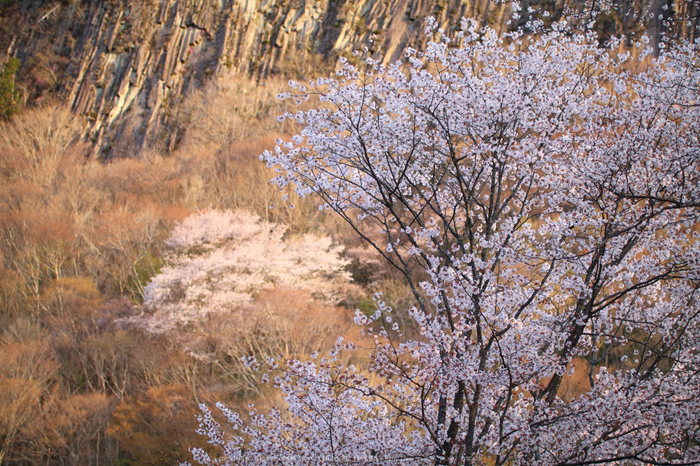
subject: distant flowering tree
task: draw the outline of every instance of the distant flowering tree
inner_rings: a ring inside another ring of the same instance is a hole
[[[304,126],[301,133],[262,157],[281,172],[279,186],[294,182],[300,195],[318,195],[405,276],[419,304],[410,313],[421,333],[416,339],[403,338],[390,309],[381,302],[375,314],[355,317],[375,344],[367,369],[341,365],[339,353],[356,347],[340,338],[328,356],[307,361],[248,359],[248,365],[269,371],[285,394],[288,407],[244,420],[220,405],[231,426],[227,435],[205,406],[201,429],[220,450],[218,459],[193,449],[195,460],[202,464],[398,464],[478,465],[698,464],[700,455],[700,43],[669,45],[640,73],[614,40],[602,49],[595,33],[576,33],[561,22],[526,38],[519,33],[502,35],[464,19],[461,32],[449,38],[429,20],[427,32],[434,37],[423,53],[408,49],[405,63],[385,67],[367,58],[361,70],[346,62],[336,79],[320,79],[305,86],[293,83],[300,101],[317,95],[321,108],[287,115]],[[562,389],[576,359],[588,384],[579,396],[564,396]]]
[[[148,332],[159,333],[200,322],[212,313],[231,312],[242,305],[251,302],[257,292],[272,287],[311,290],[313,295],[321,299],[332,299],[338,283],[347,282],[350,277],[344,269],[348,262],[340,257],[341,247],[333,246],[330,238],[310,235],[285,240],[286,226],[263,221],[248,211],[228,211],[206,210],[188,217],[174,229],[166,244],[170,249],[166,265],[145,288],[144,308],[148,311],[128,321],[147,327]]]

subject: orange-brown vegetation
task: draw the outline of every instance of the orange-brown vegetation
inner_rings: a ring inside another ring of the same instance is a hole
[[[275,116],[286,109],[274,98],[283,81],[260,89],[237,81],[219,82],[191,98],[180,117],[185,130],[180,149],[166,156],[153,152],[107,162],[90,159],[91,149],[82,139],[80,120],[58,104],[27,110],[0,127],[0,464],[169,464],[189,459],[188,447],[206,445],[196,432],[198,403],[219,400],[242,407],[253,401],[261,410],[283,402],[272,386],[259,384],[259,376],[241,363],[241,356],[281,355],[303,358],[331,347],[338,335],[353,335],[352,308],[371,306],[372,289],[352,285],[337,307],[313,301],[307,292],[273,289],[260,294],[250,308],[240,309],[238,315],[215,316],[195,333],[149,337],[140,330],[114,322],[139,313],[145,285],[164,265],[164,242],[175,223],[201,208],[246,209],[269,221],[289,225],[289,235],[317,231],[343,241],[351,237],[341,224],[308,200],[284,201],[280,190],[268,181],[275,174],[257,159],[262,150],[273,148],[275,138],[296,130],[277,122]],[[356,242],[348,256],[358,281],[366,285],[382,276],[382,268]],[[405,304],[396,289],[397,305]]]

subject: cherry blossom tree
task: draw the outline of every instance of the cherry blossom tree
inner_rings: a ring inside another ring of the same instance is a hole
[[[311,290],[314,297],[325,300],[333,300],[339,284],[349,281],[349,273],[344,270],[348,262],[340,257],[341,247],[333,245],[329,237],[309,234],[294,238],[285,238],[286,226],[265,221],[248,211],[229,211],[205,210],[188,217],[174,229],[166,244],[171,249],[166,259],[167,264],[145,287],[144,311],[141,315],[129,318],[125,322],[142,326],[152,333],[161,333],[201,322],[213,313],[229,313],[245,304],[252,303],[256,292],[274,287]]]
[[[195,460],[202,464],[400,464],[477,465],[697,464],[700,460],[700,201],[700,44],[683,43],[664,47],[657,58],[632,63],[614,39],[602,48],[595,32],[574,32],[561,22],[527,37],[518,32],[501,35],[463,19],[462,31],[449,38],[429,20],[426,32],[434,37],[422,53],[408,49],[405,62],[386,67],[367,57],[360,68],[345,62],[336,79],[319,79],[306,85],[294,83],[296,100],[318,97],[320,108],[288,115],[303,126],[301,133],[261,157],[279,170],[278,185],[296,184],[298,195],[317,195],[403,274],[419,305],[409,312],[421,334],[406,338],[380,297],[374,315],[357,314],[356,321],[374,344],[367,367],[343,366],[339,354],[357,347],[341,338],[327,356],[304,361],[248,359],[249,366],[269,372],[289,406],[263,415],[253,411],[249,423],[220,404],[229,426],[224,430],[204,405],[201,431],[221,450],[218,458],[193,449]],[[575,374],[583,381],[573,395],[563,393]]]

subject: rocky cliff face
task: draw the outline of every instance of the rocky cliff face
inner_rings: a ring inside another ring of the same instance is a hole
[[[184,97],[218,73],[232,72],[260,79],[275,73],[288,72],[301,64],[336,59],[338,55],[363,47],[373,33],[378,37],[371,49],[389,61],[397,60],[405,46],[421,47],[424,16],[435,15],[446,28],[455,28],[461,16],[472,16],[499,29],[505,27],[512,14],[510,3],[495,4],[487,0],[84,0],[5,0],[0,33],[0,57],[17,56],[23,65],[25,81],[33,92],[28,98],[37,102],[47,94],[57,95],[69,105],[75,114],[86,119],[85,136],[95,142],[95,155],[101,157],[130,156],[147,146],[169,151],[177,144],[178,132],[173,123],[173,117]],[[564,3],[560,0],[548,6],[560,11]]]
[[[300,62],[318,62],[320,57],[332,60],[341,52],[361,46],[372,33],[377,33],[390,56],[397,56],[401,49],[417,37],[422,17],[446,10],[426,0],[149,0],[32,1],[26,0],[9,5],[3,15],[4,36],[0,51],[19,57],[25,68],[25,79],[35,92],[31,99],[41,99],[43,94],[54,93],[67,102],[75,114],[86,119],[85,136],[95,142],[100,157],[129,156],[148,146],[168,150],[178,142],[172,119],[183,97],[218,73],[233,72],[259,79]],[[465,6],[453,1],[454,14],[461,14]]]

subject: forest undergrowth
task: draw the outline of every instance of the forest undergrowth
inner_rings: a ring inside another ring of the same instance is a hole
[[[270,388],[260,389],[254,373],[241,364],[241,357],[281,351],[298,358],[331,346],[338,335],[351,333],[354,307],[373,311],[372,297],[379,281],[392,285],[391,299],[410,305],[409,293],[339,221],[318,208],[316,201],[295,199],[294,206],[270,180],[274,173],[258,160],[259,153],[273,146],[276,138],[290,134],[296,129],[275,119],[287,108],[275,96],[287,84],[280,79],[257,86],[248,80],[222,77],[188,100],[178,118],[187,131],[177,152],[167,155],[146,151],[137,157],[106,162],[89,159],[90,147],[81,140],[81,121],[57,103],[25,110],[0,126],[0,406],[0,464],[172,464],[189,458],[189,447],[206,447],[205,438],[197,434],[198,403],[220,400],[241,408],[252,402],[263,408],[282,401]],[[248,212],[266,223],[285,226],[285,239],[305,234],[323,235],[344,249],[342,255],[355,279],[347,294],[332,301],[315,301],[307,291],[272,286],[253,294],[253,303],[166,334],[152,334],[127,322],[142,313],[146,286],[168,263],[166,239],[175,226],[194,213],[209,210]],[[244,314],[246,325],[234,325]]]

